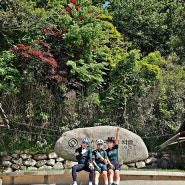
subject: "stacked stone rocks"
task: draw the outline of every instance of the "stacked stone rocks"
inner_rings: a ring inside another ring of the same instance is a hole
[[[128,168],[137,169],[145,169],[143,168],[148,169],[173,169],[174,167],[173,161],[171,160],[170,156],[165,153],[149,153],[149,157],[144,161],[140,161],[135,163],[125,164],[121,166],[121,169],[130,169]]]
[[[40,153],[31,153],[27,151],[22,152],[17,150],[12,154],[7,153],[9,152],[0,152],[1,163],[2,171],[5,173],[18,171],[23,170],[27,171],[26,170],[53,169],[68,169],[72,167],[76,162],[67,161],[62,158],[57,156],[56,152],[52,152],[48,154]],[[160,153],[149,153],[149,157],[144,161],[135,162],[127,164],[123,164],[121,165],[121,169],[151,169],[173,169],[174,167],[173,163],[168,155]]]
[[[59,169],[70,168],[76,163],[74,162],[65,161],[63,158],[56,156],[58,155],[54,152],[48,153],[50,154],[38,153],[30,153],[27,151],[22,152],[17,150],[12,154],[7,153],[9,152],[0,152],[1,164],[2,170],[4,173],[17,171],[24,170],[29,170],[48,169]]]

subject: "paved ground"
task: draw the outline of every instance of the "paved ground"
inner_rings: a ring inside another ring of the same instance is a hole
[[[68,185],[72,185],[72,182],[71,171],[67,170],[60,170],[56,171],[47,171],[25,172],[17,172],[5,174],[0,174],[0,179],[1,177],[3,180],[3,184],[2,183],[1,178],[0,181],[0,185],[12,185],[12,184],[17,185]],[[124,171],[120,171],[120,176],[121,178],[120,185],[185,185],[185,171],[180,172],[160,171],[131,171],[128,170]],[[78,172],[78,185],[88,185],[88,173],[84,172],[80,172],[79,174]],[[100,184],[98,185],[104,185],[102,177],[100,179]],[[48,182],[47,184],[45,183]]]
[[[133,180],[131,181],[123,181],[119,184],[122,185],[184,185],[185,183],[185,181],[154,181],[138,180]],[[33,185],[60,185],[58,184],[30,184]],[[78,185],[82,185],[84,184],[80,184]],[[85,183],[84,185],[86,185]]]
[[[168,181],[170,180],[166,181],[168,180],[160,181],[156,181],[152,180],[154,181],[139,180],[133,180],[131,181],[123,181],[119,184],[122,185],[185,185],[185,181]]]

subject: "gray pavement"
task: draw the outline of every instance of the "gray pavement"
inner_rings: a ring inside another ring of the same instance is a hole
[[[72,183],[71,170],[59,170],[55,171],[46,171],[24,172],[19,172],[0,174],[0,178],[2,178],[3,180],[3,184],[1,179],[0,180],[0,185],[13,185],[11,184],[18,185],[71,185]],[[120,171],[120,179],[121,177],[120,185],[185,185],[185,171],[178,172],[164,171],[147,171],[124,170]],[[79,174],[78,172],[78,185],[88,185],[88,173],[84,172],[80,172]],[[99,185],[104,185],[102,177],[101,176]]]
[[[157,180],[159,181],[153,180],[148,181],[150,180],[129,180],[127,181],[121,181],[120,185],[185,185],[185,181],[180,181],[166,180],[162,180],[161,181]]]
[[[170,180],[166,181],[168,180],[160,181],[156,181],[152,180],[154,181],[139,180],[129,180],[127,181],[123,181],[119,184],[122,185],[185,185],[185,181],[168,181]],[[60,185],[58,184],[30,184],[33,185]],[[85,184],[78,184],[81,185],[87,185]]]

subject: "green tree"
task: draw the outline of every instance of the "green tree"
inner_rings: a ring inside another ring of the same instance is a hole
[[[126,43],[121,39],[121,35],[116,29],[111,22],[111,17],[108,12],[100,7],[95,7],[88,1],[78,1],[82,4],[78,4],[77,2],[73,3],[64,4],[63,8],[56,11],[51,8],[48,13],[43,15],[42,20],[39,24],[44,23],[37,31],[37,35],[32,38],[33,42],[31,42],[27,46],[28,41],[23,41],[12,49],[17,58],[14,65],[24,77],[25,83],[21,86],[20,91],[24,98],[20,100],[23,112],[18,113],[21,118],[25,116],[26,120],[29,124],[34,123],[35,125],[44,123],[52,119],[58,124],[68,128],[73,128],[79,125],[88,125],[99,116],[97,107],[100,106],[99,91],[106,82],[108,76],[109,70],[121,60],[121,52],[126,50]],[[51,118],[51,111],[56,109]],[[61,114],[54,114],[58,111]],[[48,100],[52,101],[52,103],[48,103]]]
[[[173,54],[174,52],[179,56],[179,60],[178,62],[183,65],[185,57],[185,51],[184,53],[185,43],[185,11],[185,7],[178,7],[174,13],[173,22],[172,20],[172,24],[174,31],[173,29],[173,34],[172,34],[168,43],[170,48],[170,50]]]
[[[2,50],[7,50],[9,49],[18,43],[24,41],[25,43],[29,43],[30,42],[34,39],[37,32],[38,27],[40,27],[40,22],[42,22],[41,16],[42,18],[45,14],[45,10],[42,8],[35,8],[35,4],[33,1],[21,0],[7,0],[5,1],[1,1],[0,4],[0,39],[1,37],[0,48]]]
[[[20,73],[19,72],[15,67],[14,65],[15,57],[13,54],[8,51],[3,51],[0,55],[0,92],[2,95],[2,92],[12,92],[10,91],[17,93],[19,91],[19,87],[21,80],[23,80]]]
[[[162,69],[161,71],[161,66],[166,64],[165,60],[161,57],[159,52],[151,53],[147,57],[142,58],[139,50],[130,50],[132,51],[122,53],[122,59],[111,71],[107,89],[106,89],[105,93],[101,96],[103,104],[104,115],[108,115],[106,120],[110,122],[115,122],[137,133],[142,134],[148,134],[147,128],[145,133],[143,130],[143,126],[146,124],[150,130],[153,125],[149,123],[151,123],[155,117],[153,110],[156,99],[159,95],[159,91]]]
[[[132,0],[129,1],[125,0],[116,0],[110,1],[111,5],[110,9],[111,9],[113,16],[113,22],[121,33],[127,38],[132,41],[134,46],[138,48],[145,54],[158,50],[164,57],[170,53],[168,42],[173,34],[176,28],[172,26],[176,18],[176,16],[174,13],[178,8],[183,6],[182,2],[177,0],[173,1],[169,0],[164,1],[158,0],[136,0],[138,1]]]
[[[161,89],[160,97],[158,99],[158,119],[164,121],[162,122],[172,126],[170,127],[177,131],[183,121],[184,117],[184,106],[185,108],[184,93],[185,84],[184,82],[185,78],[185,74],[184,67],[176,63],[180,60],[179,59],[176,55],[170,55],[167,59],[167,65],[164,71],[163,72],[163,83]]]
[[[106,20],[111,18],[109,17],[107,12],[100,8],[93,6],[88,1],[81,1],[81,5],[77,1],[72,1],[58,12],[53,11],[49,16],[42,19],[45,23],[41,28],[40,34],[38,34],[38,38],[32,46],[27,46],[20,44],[16,47],[13,50],[18,57],[18,61],[17,66],[21,66],[22,71],[29,69],[30,73],[32,71],[34,77],[39,80],[44,79],[56,82],[60,84],[65,83],[69,85],[78,87],[83,86],[87,89],[95,89],[104,82],[104,77],[107,67],[110,63],[108,56],[111,52],[111,47],[110,43],[117,40],[120,36],[120,35],[112,24]],[[106,51],[110,48],[110,53]]]

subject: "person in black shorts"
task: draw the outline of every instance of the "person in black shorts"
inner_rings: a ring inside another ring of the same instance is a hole
[[[72,168],[73,185],[77,185],[77,176],[76,172],[78,172],[84,170],[88,172],[89,172],[89,185],[92,185],[92,183],[94,176],[94,167],[92,163],[92,150],[89,146],[89,143],[87,138],[85,138],[82,142],[82,143],[81,147],[80,147],[75,150],[75,155],[78,162],[78,164],[74,165]]]
[[[118,151],[119,135],[120,129],[118,126],[116,133],[116,138],[114,137],[108,137],[107,141],[108,143],[108,149],[105,151],[107,151],[108,159],[108,169],[109,179],[109,183],[110,185],[114,184],[119,185],[120,180],[120,176],[119,174],[120,168],[118,158]],[[114,183],[113,184],[113,179],[115,179]]]
[[[98,185],[99,181],[99,177],[101,173],[102,174],[104,181],[105,185],[108,185],[107,168],[107,161],[108,157],[107,156],[107,152],[104,150],[102,148],[104,141],[100,139],[98,140],[97,141],[97,149],[93,151],[93,158],[92,156],[94,167],[95,165],[94,171],[95,169],[95,185]]]

